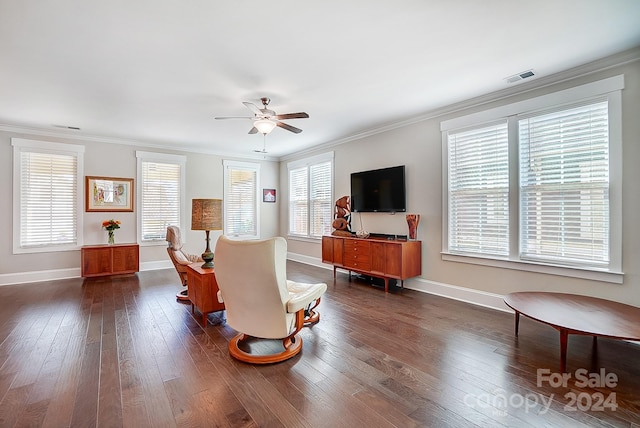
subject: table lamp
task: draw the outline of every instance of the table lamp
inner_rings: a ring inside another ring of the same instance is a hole
[[[213,260],[214,255],[210,248],[210,241],[209,234],[211,230],[222,230],[222,199],[192,199],[192,221],[191,230],[206,230],[206,248],[202,256],[204,263],[201,268],[214,268]]]

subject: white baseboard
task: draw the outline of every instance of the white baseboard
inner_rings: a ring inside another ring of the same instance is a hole
[[[324,263],[319,259],[317,257],[313,257],[295,253],[287,252],[287,259],[290,260],[310,265],[323,268],[332,269],[332,266]]]
[[[81,268],[68,268],[66,269],[61,269],[14,273],[6,274],[0,274],[0,286],[25,283],[46,281],[51,280],[74,278],[80,277],[81,273]]]
[[[426,280],[422,278],[413,278],[404,281],[404,288],[436,295],[496,310],[513,313],[513,311],[504,304],[503,296],[498,294],[442,283]],[[327,269],[333,269],[332,266],[321,262],[319,258],[293,253],[288,253],[286,257],[290,260],[307,264]]]
[[[156,261],[146,262],[140,263],[140,271],[145,271],[158,270],[163,269],[174,268],[173,263],[169,260],[159,260],[161,261]]]
[[[502,301],[505,296],[480,290],[471,289],[467,288],[433,281],[429,281],[422,278],[414,278],[405,281],[405,288],[436,295],[480,306],[496,310],[513,313],[513,311]]]
[[[15,284],[29,283],[72,278],[77,278],[81,277],[81,268],[68,268],[66,269],[44,270],[40,271],[24,272],[5,274],[0,274],[0,286]],[[148,271],[153,270],[173,268],[173,263],[169,260],[146,262],[140,264],[140,271]]]

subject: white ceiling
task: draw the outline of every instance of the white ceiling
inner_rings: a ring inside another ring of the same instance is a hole
[[[270,108],[278,113],[306,111],[311,118],[285,121],[304,130],[297,135],[278,128],[266,137],[268,155],[276,158],[317,145],[337,141],[462,101],[510,87],[505,78],[532,68],[539,79],[640,45],[640,0],[403,0],[394,2],[374,0],[327,0],[315,2],[280,0],[261,2],[245,0],[109,0],[0,0],[0,124],[100,137],[110,141],[131,141],[153,146],[241,156],[254,156],[253,150],[263,148],[262,134],[248,135],[251,120],[214,121],[214,116],[251,116],[242,101],[258,103],[261,96],[271,97]],[[64,130],[66,126],[79,127],[79,131]]]

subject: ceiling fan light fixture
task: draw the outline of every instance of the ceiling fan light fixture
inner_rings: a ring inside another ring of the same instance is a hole
[[[254,127],[261,133],[265,135],[270,133],[276,126],[276,123],[270,120],[266,119],[259,119],[254,122]]]

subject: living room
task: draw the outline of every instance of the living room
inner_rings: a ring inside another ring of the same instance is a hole
[[[33,126],[26,117],[21,121],[3,121],[0,125],[0,191],[6,202],[0,209],[0,222],[7,226],[0,240],[0,285],[24,284],[23,287],[37,287],[40,282],[80,277],[80,246],[107,243],[102,221],[112,218],[122,222],[116,233],[116,243],[140,243],[140,273],[173,268],[166,252],[167,243],[163,238],[144,242],[141,238],[139,203],[141,180],[140,157],[173,156],[183,159],[184,166],[181,226],[186,253],[199,254],[204,250],[204,232],[190,229],[191,200],[198,198],[226,199],[225,177],[227,164],[250,163],[259,171],[257,192],[275,188],[276,202],[257,200],[257,238],[283,236],[287,238],[289,260],[325,269],[331,268],[321,262],[321,244],[318,238],[290,235],[290,195],[289,166],[319,156],[332,158],[332,201],[350,193],[350,175],[355,172],[400,165],[406,167],[407,213],[421,214],[417,237],[422,243],[422,275],[403,281],[406,289],[468,302],[484,307],[508,311],[502,300],[506,294],[519,291],[544,291],[585,295],[640,306],[640,266],[636,263],[640,255],[640,226],[634,217],[640,208],[640,197],[637,190],[640,174],[635,164],[640,157],[640,127],[637,120],[640,115],[640,48],[636,47],[619,52],[608,52],[596,60],[505,89],[481,95],[368,129],[353,135],[322,141],[312,147],[279,156],[256,154],[251,147],[246,148],[247,155],[195,149],[175,138],[168,145],[103,135],[76,133],[72,130]],[[536,100],[545,100],[558,96],[574,96],[560,105],[584,99],[573,94],[580,90],[595,91],[590,96],[617,91],[620,104],[619,151],[612,154],[611,176],[618,180],[611,198],[619,203],[618,212],[613,206],[611,219],[612,251],[617,265],[603,269],[578,269],[488,258],[459,256],[445,248],[446,165],[443,153],[443,134],[448,126],[467,118],[482,118],[485,113],[504,110]],[[42,144],[79,146],[83,147],[82,176],[134,178],[134,210],[122,212],[90,212],[85,210],[86,189],[82,180],[79,193],[78,245],[68,251],[44,252],[17,252],[15,218],[20,216],[20,207],[13,204],[16,190],[14,159],[16,141],[36,141]],[[352,213],[351,229],[394,235],[407,235],[407,226],[404,213]],[[277,143],[276,131],[268,136],[252,135],[262,144]],[[369,102],[372,108],[381,108],[385,103],[373,95]],[[211,248],[224,231],[211,232]],[[244,135],[248,131],[240,126],[237,131]],[[380,294],[380,290],[373,288],[369,292]],[[304,120],[296,123],[304,129]]]

